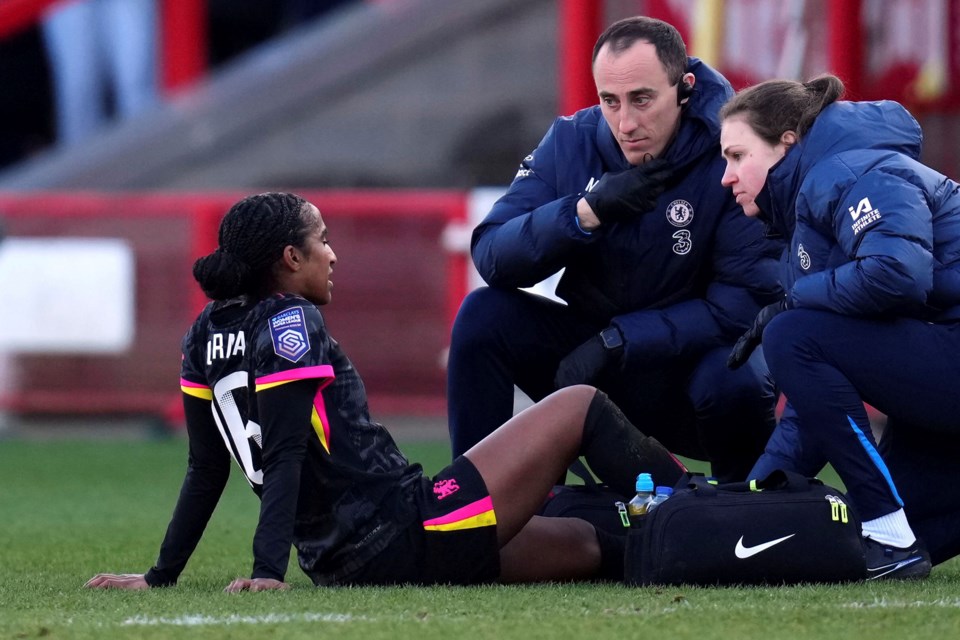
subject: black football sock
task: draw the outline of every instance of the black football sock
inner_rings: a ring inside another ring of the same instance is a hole
[[[654,438],[646,436],[630,423],[624,414],[608,397],[604,392],[598,390],[590,404],[585,421],[580,452],[599,479],[624,496],[632,496],[635,492],[636,475],[643,472],[651,473],[655,484],[673,487],[686,471],[685,467],[664,447]]]

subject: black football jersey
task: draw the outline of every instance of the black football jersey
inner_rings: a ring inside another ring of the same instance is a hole
[[[319,582],[333,582],[352,571],[383,548],[415,518],[414,489],[422,477],[421,466],[409,463],[385,428],[370,419],[364,386],[355,368],[328,332],[318,308],[304,299],[290,294],[274,296],[250,305],[241,300],[209,303],[184,338],[180,385],[189,402],[201,401],[209,405],[209,418],[187,420],[191,439],[220,440],[223,449],[218,452],[191,447],[190,469],[196,474],[226,449],[262,501],[260,519],[254,541],[254,577],[284,578],[291,543],[297,548],[301,567]],[[191,550],[197,542],[185,539],[184,545]],[[158,567],[163,567],[163,547]]]

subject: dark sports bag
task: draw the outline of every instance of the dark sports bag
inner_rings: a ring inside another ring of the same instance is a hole
[[[555,517],[575,517],[588,521],[596,527],[615,535],[626,535],[629,525],[626,507],[628,500],[605,485],[597,484],[588,485],[556,485],[541,508],[539,515]]]
[[[630,529],[626,545],[625,580],[634,585],[667,584],[783,584],[805,582],[839,582],[865,579],[866,574],[860,519],[844,494],[818,480],[783,471],[775,471],[762,481],[713,485],[702,476],[691,476],[680,483],[672,496],[642,518],[642,525]]]

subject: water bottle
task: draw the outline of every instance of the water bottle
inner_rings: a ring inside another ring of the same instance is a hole
[[[630,501],[627,506],[628,514],[632,527],[638,527],[643,517],[647,513],[649,505],[653,498],[654,485],[651,474],[647,473],[642,473],[637,476],[636,483],[636,494]]]
[[[658,506],[670,498],[673,492],[673,488],[666,486],[657,486],[655,495],[649,504],[647,508],[648,513],[654,510]]]

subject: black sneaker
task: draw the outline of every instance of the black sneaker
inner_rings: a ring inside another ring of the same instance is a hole
[[[931,570],[931,562],[928,554],[918,541],[908,548],[902,548],[885,545],[875,541],[869,537],[863,538],[867,571],[867,580],[884,579],[921,579],[927,577]]]

